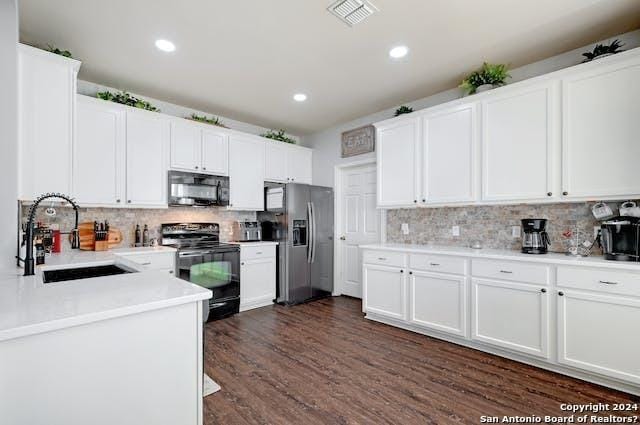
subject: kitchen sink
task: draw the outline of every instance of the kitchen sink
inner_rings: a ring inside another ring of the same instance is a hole
[[[103,265],[101,266],[84,267],[49,270],[43,272],[43,283],[49,283],[85,279],[99,277],[132,273],[135,271],[116,265]]]

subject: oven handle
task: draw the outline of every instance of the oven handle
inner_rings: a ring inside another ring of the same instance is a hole
[[[230,248],[226,249],[211,250],[203,251],[187,251],[178,253],[179,258],[185,258],[201,256],[209,254],[227,253],[231,252],[232,253],[239,252],[239,248]]]

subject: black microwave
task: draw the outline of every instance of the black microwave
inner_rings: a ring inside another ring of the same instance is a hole
[[[640,219],[635,217],[630,217],[620,216],[602,223],[601,228],[601,243],[604,255],[607,260],[623,261],[640,261]]]
[[[216,176],[210,175],[176,171],[169,171],[168,176],[168,206],[192,206],[196,207],[219,206],[229,206],[229,178],[225,176]]]

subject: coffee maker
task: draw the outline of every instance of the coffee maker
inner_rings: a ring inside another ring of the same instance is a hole
[[[550,240],[546,230],[547,219],[521,219],[523,235],[522,236],[522,252],[528,254],[546,254],[548,251],[548,247],[550,244]]]
[[[605,259],[616,261],[640,261],[640,219],[636,217],[620,216],[601,223],[601,243]]]

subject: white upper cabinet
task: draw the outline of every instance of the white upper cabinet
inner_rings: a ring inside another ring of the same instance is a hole
[[[265,180],[270,181],[288,183],[288,182],[297,183],[311,184],[312,180],[312,150],[304,147],[288,144],[282,142],[265,140]]]
[[[420,195],[419,182],[419,145],[421,140],[420,117],[413,117],[395,122],[391,125],[379,127],[377,131],[378,196],[378,207],[405,207],[417,204]]]
[[[128,109],[126,120],[127,137],[126,162],[127,184],[126,190],[127,196],[127,205],[131,206],[152,207],[167,207],[167,182],[168,156],[170,133],[170,122],[168,117],[158,113],[141,110]]]
[[[171,121],[170,168],[176,170],[218,175],[228,175],[228,135],[224,130],[218,129],[208,124],[202,124],[183,119],[175,119]]]
[[[288,167],[289,161],[288,157],[289,153],[289,148],[284,142],[265,140],[265,178],[267,181],[287,183],[290,179]]]
[[[477,141],[476,108],[474,104],[469,104],[425,116],[423,122],[424,131],[422,177],[422,196],[419,202],[431,204],[467,202],[476,200],[475,181]]]
[[[640,58],[632,56],[630,59],[605,66],[597,66],[585,72],[567,77],[563,81],[563,190],[569,198],[594,197],[605,197],[630,198],[640,196],[640,179],[638,179],[638,160],[640,156],[640,84]]]
[[[202,163],[202,172],[223,176],[228,175],[228,164],[229,160],[228,147],[228,135],[220,130],[203,128],[201,133],[202,139],[202,151],[201,155]]]
[[[21,44],[18,48],[18,82],[19,134],[20,145],[19,158],[19,198],[25,200],[31,200],[46,192],[61,192],[70,195],[72,187],[72,146],[74,127],[76,83],[80,62]]]
[[[171,151],[170,160],[172,169],[191,171],[198,171],[201,167],[201,154],[202,148],[201,143],[201,131],[199,127],[185,120],[176,120],[171,122],[171,143],[170,141]]]
[[[125,109],[119,105],[101,100],[84,96],[78,96],[77,103],[77,113],[76,136],[74,143],[73,168],[73,195],[82,206],[92,205],[99,206],[120,206],[124,204],[125,183],[126,127],[126,116]]]
[[[554,166],[553,153],[555,137],[554,127],[555,113],[554,82],[541,85],[505,90],[499,95],[489,97],[482,102],[483,134],[483,200],[489,201],[512,200],[545,200],[554,196],[553,182],[554,176]]]
[[[229,169],[230,191],[230,201],[229,208],[236,210],[259,211],[264,210],[265,152],[265,142],[256,137],[238,135],[232,134],[229,139]]]
[[[289,174],[290,181],[296,183],[312,184],[312,150],[307,148],[292,145],[287,147],[288,149],[288,162],[287,167]]]

